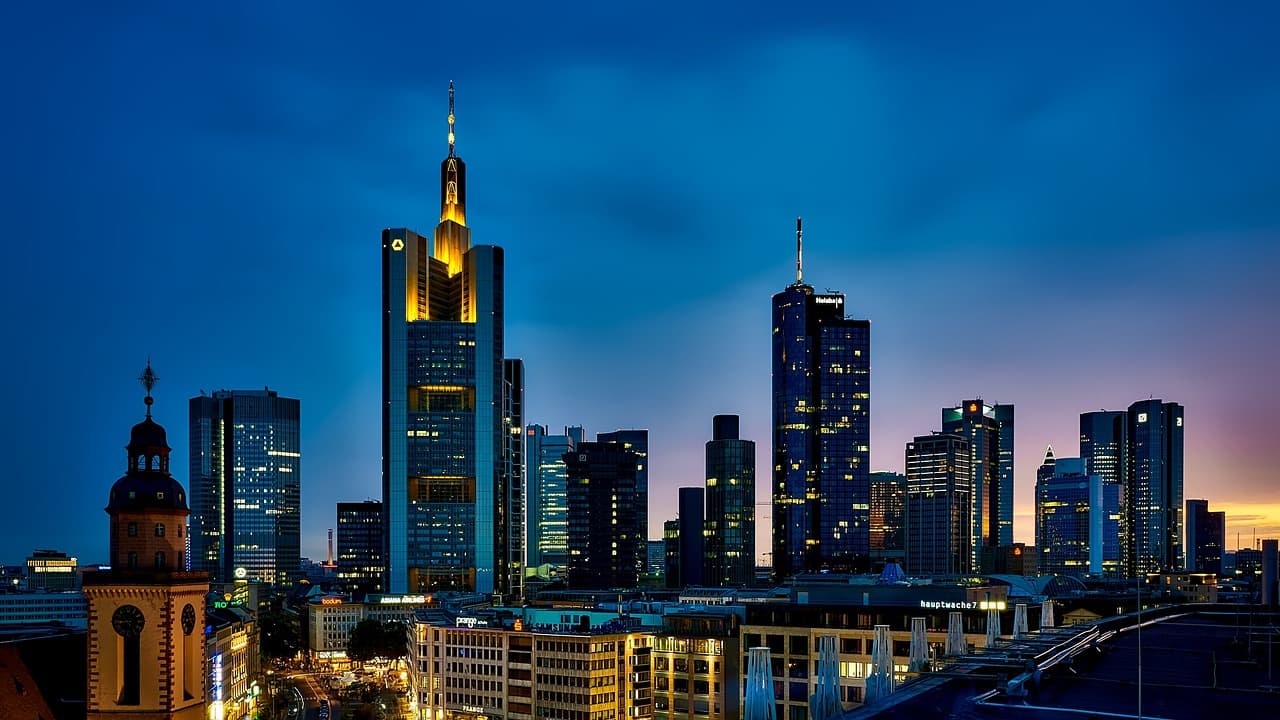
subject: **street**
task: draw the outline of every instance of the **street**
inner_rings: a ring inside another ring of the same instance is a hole
[[[289,677],[290,684],[296,691],[303,705],[303,712],[301,718],[291,712],[285,716],[289,720],[319,720],[320,700],[325,699],[329,701],[330,713],[328,720],[340,720],[341,708],[335,697],[331,697],[322,675],[314,674],[296,674]]]

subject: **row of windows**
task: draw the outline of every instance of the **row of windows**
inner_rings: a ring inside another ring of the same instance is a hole
[[[164,524],[156,523],[153,530],[155,537],[165,537],[166,533],[166,528]],[[127,528],[127,533],[129,537],[134,537],[138,536],[138,523],[134,522],[129,522]],[[179,525],[177,528],[177,533],[178,537],[183,537],[183,526]]]

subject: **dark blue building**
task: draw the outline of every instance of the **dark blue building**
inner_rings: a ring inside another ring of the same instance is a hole
[[[845,318],[843,294],[816,294],[813,287],[803,283],[798,261],[797,282],[772,297],[772,366],[774,450],[773,515],[773,566],[776,579],[781,580],[801,572],[864,572],[869,570],[869,351],[870,321]]]
[[[1130,450],[1127,512],[1132,533],[1134,567],[1131,572],[1136,575],[1183,568],[1182,542],[1183,530],[1183,406],[1151,399],[1132,404],[1128,411],[1128,434]]]
[[[574,590],[591,589],[635,588],[638,583],[637,534],[642,534],[636,512],[638,455],[617,442],[583,442],[562,456],[566,466],[567,488],[568,585]]]
[[[1040,573],[1077,576],[1089,574],[1115,576],[1120,570],[1119,520],[1119,485],[1103,482],[1100,476],[1086,474],[1084,461],[1079,458],[1055,458],[1052,465],[1045,464],[1052,469],[1047,473],[1039,473],[1036,489],[1036,545],[1040,554],[1038,565]]]
[[[713,420],[713,439],[706,443],[706,490],[704,583],[719,586],[744,586],[754,583],[755,550],[755,442],[739,438],[739,419],[737,415],[716,415]]]
[[[969,440],[971,450],[973,567],[985,572],[995,571],[993,567],[982,567],[982,559],[994,559],[994,549],[1012,544],[1014,409],[1012,405],[987,405],[979,398],[966,401],[956,407],[943,409],[943,432],[960,435]]]

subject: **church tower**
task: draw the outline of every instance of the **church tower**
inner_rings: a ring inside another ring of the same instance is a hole
[[[157,379],[149,364],[140,379],[146,389],[146,418],[131,429],[126,474],[112,485],[106,510],[110,517],[110,570],[85,573],[83,589],[88,605],[88,680],[86,716],[88,720],[201,720],[205,713],[206,693],[204,667],[205,597],[209,590],[207,573],[186,571],[185,537],[188,508],[185,488],[170,475],[166,431],[151,418],[152,390]]]

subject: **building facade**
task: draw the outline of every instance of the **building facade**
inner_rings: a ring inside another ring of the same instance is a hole
[[[972,457],[968,439],[958,434],[937,433],[918,437],[906,445],[905,551],[906,557],[905,570],[912,575],[952,575],[969,573],[973,570],[972,473],[970,466]]]
[[[77,559],[58,551],[37,549],[26,560],[26,585],[28,590],[34,592],[54,592],[73,591],[79,588],[79,578],[77,570]]]
[[[471,615],[426,619],[421,616],[412,623],[409,656],[411,706],[421,720],[534,720],[538,718],[560,718],[564,720],[605,720],[644,719],[652,716],[650,661],[653,638],[649,632],[627,630],[613,618],[600,624],[584,616],[582,621],[555,626],[523,618],[514,622],[497,620],[491,615]]]
[[[84,629],[87,625],[87,608],[85,596],[79,591],[66,591],[64,592],[48,592],[0,593],[0,624],[60,623],[69,627]]]
[[[680,558],[689,560],[679,565],[679,587],[704,585],[705,535],[705,506],[704,487],[685,487],[678,490],[678,504],[679,546]]]
[[[742,586],[754,583],[755,550],[755,442],[740,438],[738,415],[716,415],[713,420],[713,439],[706,444],[705,522],[705,555],[703,582],[711,585]]]
[[[505,529],[505,540],[508,552],[506,591],[512,598],[522,598],[524,593],[524,579],[526,572],[526,501],[525,492],[526,446],[524,432],[524,365],[522,359],[505,359],[503,363],[504,372],[503,411],[503,486],[507,500],[500,512],[506,517],[500,517],[497,527]]]
[[[1119,488],[1120,514],[1119,538],[1122,573],[1127,577],[1133,577],[1133,545],[1130,524],[1130,513],[1129,472],[1131,453],[1128,437],[1128,414],[1124,411],[1100,411],[1082,413],[1080,417],[1080,457],[1085,463],[1085,474],[1100,476],[1104,484],[1114,485]]]
[[[432,239],[403,227],[382,232],[383,342],[383,496],[386,574],[384,586],[394,593],[450,590],[509,593],[513,513],[510,508],[507,428],[516,426],[504,413],[516,403],[504,396],[510,386],[508,369],[504,362],[504,252],[495,245],[472,245],[466,218],[466,165],[455,152],[453,98],[451,86],[448,154],[441,164],[441,212]]]
[[[956,407],[943,409],[942,432],[963,436],[969,441],[972,496],[973,547],[971,563],[978,569],[984,549],[1010,545],[1012,540],[1014,409],[1012,405],[987,405],[980,398],[966,401]]]
[[[740,720],[742,709],[740,694],[740,635],[738,631],[743,615],[741,607],[715,609],[703,608],[670,611],[664,616],[662,628],[655,632],[652,655],[653,720]]]
[[[569,586],[574,589],[635,588],[639,581],[639,565],[634,554],[643,546],[635,540],[638,535],[643,536],[636,506],[642,497],[637,490],[637,476],[640,463],[637,454],[617,442],[584,442],[564,455],[567,477],[567,537],[569,554],[568,573]]]
[[[1051,475],[1039,478],[1036,488],[1036,545],[1039,553],[1038,568],[1041,573],[1073,576],[1094,575],[1117,576],[1120,570],[1119,519],[1119,486],[1103,482],[1101,476],[1085,474],[1086,462],[1080,458],[1055,458]]]
[[[610,432],[597,434],[597,442],[615,444],[626,450],[635,453],[637,460],[635,498],[632,503],[636,511],[636,523],[639,529],[639,533],[635,549],[638,577],[643,577],[647,571],[648,508],[648,429],[621,429]]]
[[[1222,562],[1226,539],[1225,522],[1225,511],[1210,512],[1208,500],[1190,498],[1186,503],[1186,534],[1185,553],[1187,569],[1197,573],[1208,573],[1217,575],[1222,573]]]
[[[205,643],[206,663],[208,674],[209,717],[218,720],[240,720],[253,717],[257,705],[253,686],[261,673],[259,630],[254,615],[241,608],[228,607],[208,610],[206,618]]]
[[[1129,467],[1129,495],[1131,502],[1127,505],[1133,545],[1134,575],[1182,569],[1183,507],[1183,409],[1181,405],[1154,399],[1136,402],[1128,409]]]
[[[845,296],[836,293],[818,294],[802,280],[798,252],[797,281],[772,297],[773,494],[772,554],[775,579],[781,581],[797,573],[820,571],[865,571],[869,569],[870,322],[845,318]],[[801,238],[797,221],[797,245]]]
[[[906,475],[894,472],[872,472],[870,476],[870,526],[869,539],[872,558],[881,561],[892,559],[903,560],[905,555],[905,515]]]
[[[86,717],[90,720],[125,717],[135,720],[204,720],[206,688],[204,657],[205,598],[209,589],[207,573],[187,571],[185,561],[188,510],[186,489],[170,475],[166,431],[151,418],[151,391],[156,379],[149,365],[142,377],[147,390],[145,420],[131,428],[126,474],[112,485],[106,510],[110,518],[110,570],[86,571],[83,582],[88,615]]]
[[[206,572],[218,583],[244,577],[273,585],[287,586],[300,577],[300,402],[280,396],[274,391],[222,391],[189,400],[189,460],[192,483],[191,569]]]
[[[580,426],[566,427],[562,435],[549,435],[547,427],[540,425],[529,425],[526,431],[527,473],[528,490],[527,494],[528,560],[529,572],[545,580],[563,579],[568,567],[568,534],[567,467],[564,456],[584,440],[584,431]]]
[[[367,500],[362,502],[339,502],[336,509],[337,531],[337,577],[346,592],[360,595],[382,592],[385,569],[383,558],[383,509],[381,501]]]

